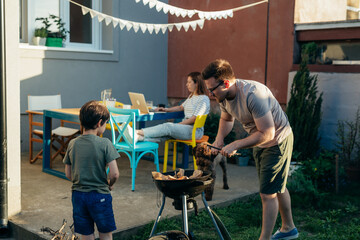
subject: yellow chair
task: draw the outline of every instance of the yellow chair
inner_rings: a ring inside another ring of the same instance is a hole
[[[117,102],[116,100],[115,107],[119,108],[123,108],[123,106],[124,104],[120,102]],[[109,130],[111,130],[111,126],[110,123],[107,123],[106,125],[106,129]],[[103,101],[98,101],[101,103],[103,103]]]
[[[183,143],[190,146],[195,147],[197,143],[207,142],[209,138],[209,136],[203,135],[202,139],[196,140],[196,129],[204,127],[207,115],[198,115],[196,118],[193,128],[192,135],[192,139],[188,140],[170,139],[165,141],[164,157],[163,172],[166,172],[167,168],[168,152],[168,147],[170,142],[172,142],[174,146],[173,153],[173,170],[177,169],[176,168],[176,159],[177,143]],[[193,155],[194,169],[197,170],[196,160],[194,156]]]

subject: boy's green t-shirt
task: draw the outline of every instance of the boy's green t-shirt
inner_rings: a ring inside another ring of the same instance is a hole
[[[67,151],[63,160],[63,163],[71,165],[72,183],[73,181],[72,190],[86,192],[95,191],[106,194],[110,193],[107,179],[106,168],[106,164],[119,157],[120,156],[109,139],[107,138],[103,138],[93,135],[81,135],[75,139],[71,140],[68,146]]]

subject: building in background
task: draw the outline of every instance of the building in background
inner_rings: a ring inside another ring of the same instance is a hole
[[[290,87],[300,61],[300,52],[303,45],[314,41],[318,47],[316,62],[308,66],[311,73],[318,75],[318,88],[319,92],[323,92],[322,117],[322,121],[319,130],[322,146],[328,149],[334,148],[337,140],[336,132],[337,130],[337,124],[339,120],[353,120],[358,107],[360,107],[360,19],[360,0],[335,0],[331,1],[323,0],[297,0],[295,6],[295,33],[294,64],[292,70],[289,74],[289,85],[288,96],[289,98]]]

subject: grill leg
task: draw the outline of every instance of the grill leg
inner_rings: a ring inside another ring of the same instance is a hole
[[[224,239],[219,228],[213,215],[209,206],[206,201],[204,192],[202,192],[202,199],[205,206],[206,211],[207,211],[211,218],[214,225],[221,240],[225,240]]]
[[[183,231],[188,237],[188,223],[187,206],[187,199],[186,195],[182,195],[181,197],[182,199],[182,203],[183,207],[182,210],[183,226]]]
[[[163,193],[162,205],[161,205],[159,213],[156,220],[155,221],[149,237],[150,238],[154,235],[158,222],[160,221],[161,215],[165,205],[165,198],[166,198],[164,194]]]

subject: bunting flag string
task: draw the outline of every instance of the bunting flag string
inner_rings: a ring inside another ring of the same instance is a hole
[[[103,13],[96,11],[71,0],[67,0],[71,3],[77,5],[81,8],[83,15],[90,14],[91,18],[96,18],[100,22],[104,21],[106,25],[112,24],[115,29],[118,25],[122,31],[125,27],[129,32],[132,28],[136,34],[139,29],[144,33],[148,31],[151,35],[154,31],[156,35],[161,31],[164,35],[168,29],[169,33],[175,28],[179,31],[183,28],[187,32],[190,27],[194,32],[199,25],[199,29],[203,29],[204,24],[205,20],[218,19],[227,19],[227,17],[233,17],[233,12],[237,11],[267,2],[269,0],[265,0],[251,4],[231,9],[219,11],[213,11],[211,12],[207,11],[191,10],[180,8],[166,4],[157,0],[135,0],[137,3],[142,1],[144,5],[150,4],[149,5],[150,8],[155,8],[159,13],[162,9],[165,14],[169,13],[173,15],[185,17],[188,16],[190,18],[196,14],[198,15],[200,19],[191,21],[175,23],[162,24],[144,23],[126,20],[118,18],[113,17]]]
[[[105,21],[105,24],[108,25],[112,23],[115,29],[118,25],[122,31],[125,27],[129,32],[132,28],[136,34],[139,29],[144,33],[148,31],[151,35],[154,31],[156,35],[161,31],[164,35],[168,29],[170,33],[175,27],[179,32],[183,28],[187,32],[190,27],[195,31],[198,25],[200,29],[203,29],[205,19],[200,19],[191,21],[175,23],[164,24],[160,24],[144,23],[126,20],[118,18],[113,17],[105,14],[86,7],[78,3],[71,0],[67,0],[71,3],[79,6],[82,10],[82,15],[90,14],[91,18],[95,18],[96,17],[99,22]]]
[[[173,6],[162,2],[157,0],[135,0],[136,4],[142,1],[144,5],[148,5],[150,9],[155,8],[159,13],[161,10],[166,14],[170,13],[172,15],[176,15],[177,17],[182,16],[183,18],[186,17],[186,16],[190,18],[196,14],[198,15],[200,19],[206,18],[204,19],[208,20],[210,20],[223,19],[221,18],[227,19],[227,17],[233,17],[233,12],[237,11],[254,6],[260,4],[267,2],[269,0],[265,0],[251,4],[231,9],[219,11],[203,11],[192,9],[194,10],[185,9]]]

